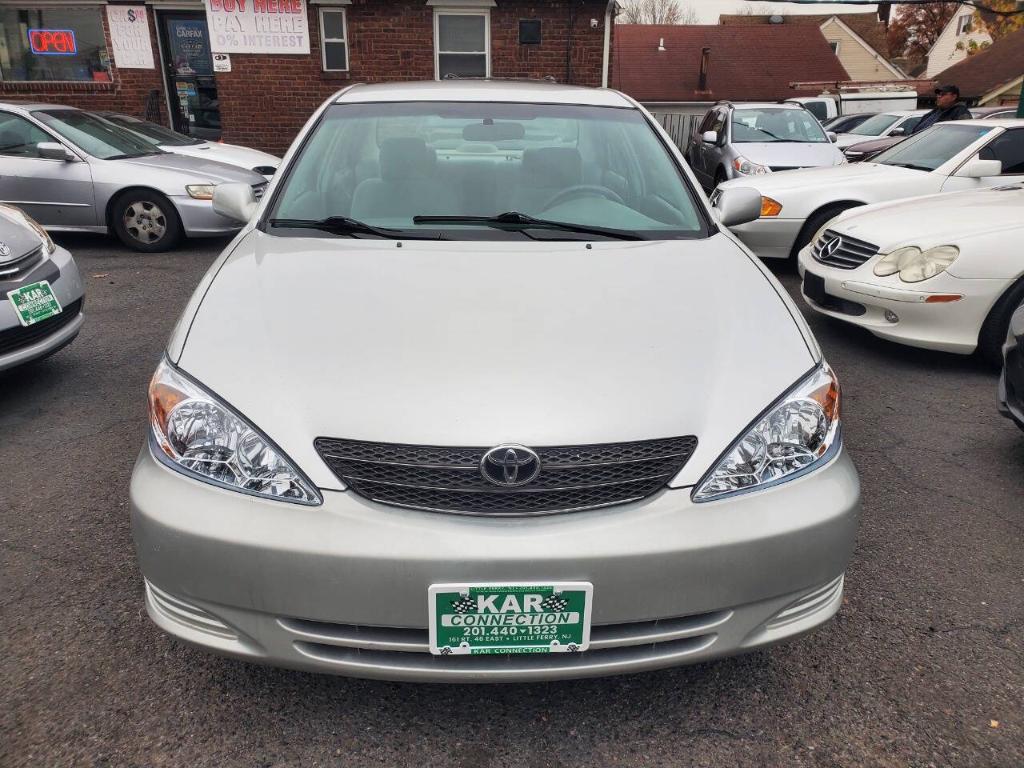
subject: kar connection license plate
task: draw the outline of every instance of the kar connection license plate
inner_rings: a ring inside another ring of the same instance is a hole
[[[58,314],[63,310],[54,294],[48,281],[39,281],[8,292],[7,296],[17,312],[18,318],[22,326],[29,326]]]
[[[436,655],[500,654],[575,652],[587,650],[590,640],[592,584],[584,582],[555,582],[531,584],[438,584],[428,587],[430,652]]]

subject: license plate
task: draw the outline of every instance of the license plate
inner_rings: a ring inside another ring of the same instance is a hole
[[[58,314],[62,311],[62,307],[54,294],[48,281],[40,281],[8,292],[7,297],[14,307],[22,326],[30,326]]]
[[[803,291],[806,296],[818,304],[824,304],[826,300],[825,282],[824,278],[807,271],[804,276],[803,287]]]
[[[438,584],[429,586],[428,595],[430,653],[437,655],[504,654],[570,652],[586,651],[590,641],[592,584],[584,582],[550,582],[519,584]]]

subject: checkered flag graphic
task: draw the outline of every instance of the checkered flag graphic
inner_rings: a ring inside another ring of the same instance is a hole
[[[468,596],[462,596],[451,603],[452,608],[456,613],[463,614],[473,611],[476,605],[475,601]]]
[[[557,612],[562,611],[568,606],[568,600],[561,596],[553,594],[549,596],[541,603],[541,607],[546,611],[550,611]]]

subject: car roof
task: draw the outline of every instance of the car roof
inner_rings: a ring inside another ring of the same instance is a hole
[[[508,102],[566,104],[632,108],[636,105],[623,94],[611,89],[586,87],[527,80],[458,80],[357,84],[341,92],[334,103],[358,103],[424,101]]]
[[[65,105],[49,103],[35,102],[0,101],[0,107],[9,107],[27,112],[49,109],[75,109],[77,108]]]
[[[730,102],[731,106],[738,109],[757,108],[777,108],[799,110],[806,109],[802,103],[790,101],[784,102]]]
[[[1024,127],[1024,118],[986,118],[984,119],[975,119],[975,122],[983,122],[985,126],[1013,128],[1020,128]]]

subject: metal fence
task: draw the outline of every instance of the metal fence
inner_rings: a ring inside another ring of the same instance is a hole
[[[688,114],[651,112],[652,114],[665,129],[680,150],[685,151],[687,145],[704,114]]]

